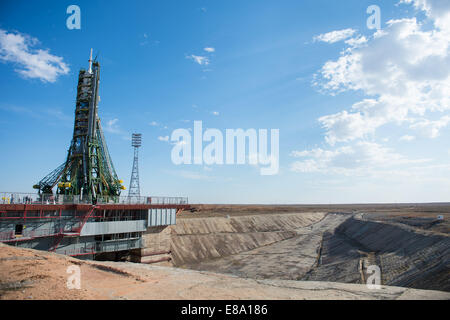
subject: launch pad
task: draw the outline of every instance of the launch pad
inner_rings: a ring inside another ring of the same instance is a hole
[[[114,253],[132,254],[134,262],[141,262],[141,253],[145,252],[145,256],[155,256],[157,259],[149,262],[170,261],[170,248],[161,252],[153,250],[145,241],[146,235],[157,234],[163,231],[166,226],[176,224],[176,214],[189,207],[188,199],[184,197],[142,197],[139,193],[126,196],[121,195],[121,191],[126,189],[116,173],[106,142],[98,113],[100,74],[100,65],[97,59],[93,60],[91,51],[88,70],[80,69],[78,80],[73,137],[68,150],[66,161],[32,187],[38,190],[37,194],[16,193],[12,192],[0,193],[0,242],[22,247],[49,251],[89,259],[95,259],[102,255]],[[135,161],[137,166],[136,153],[135,149]],[[162,254],[163,258],[157,258]]]

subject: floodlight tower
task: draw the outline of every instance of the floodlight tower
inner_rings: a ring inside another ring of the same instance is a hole
[[[138,163],[138,149],[141,145],[142,141],[142,134],[133,133],[132,136],[132,147],[134,147],[134,157],[131,177],[130,181],[130,185],[128,197],[131,198],[131,197],[135,197],[139,198],[140,196],[139,176]]]

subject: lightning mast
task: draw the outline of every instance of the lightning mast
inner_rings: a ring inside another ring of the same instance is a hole
[[[130,182],[129,193],[128,195],[129,199],[135,197],[139,198],[140,196],[139,174],[138,165],[138,150],[142,143],[142,134],[133,133],[132,136],[132,146],[134,149],[134,157],[131,177]]]

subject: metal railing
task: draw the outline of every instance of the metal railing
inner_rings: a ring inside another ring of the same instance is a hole
[[[96,252],[113,252],[133,249],[137,249],[142,247],[142,238],[130,238],[126,239],[119,239],[100,242],[96,242]]]
[[[24,193],[10,192],[0,192],[0,204],[44,204],[48,205],[71,204],[93,204],[92,196],[68,195],[62,195],[58,194],[54,195],[50,194]],[[96,200],[96,204],[147,204],[170,205],[179,205],[188,204],[188,197],[163,197],[143,196],[139,197],[133,196],[130,197],[126,196],[98,196]]]
[[[36,229],[32,230],[24,229],[22,232],[22,237],[27,238],[43,237],[48,236],[53,236],[58,234],[62,231],[56,228],[51,228],[53,229]]]
[[[64,249],[56,250],[56,253],[61,254],[72,256],[83,255],[90,254],[94,254],[96,253],[95,249],[93,245],[89,246],[83,247],[68,249]]]
[[[10,241],[27,240],[40,237],[56,236],[62,233],[62,231],[54,228],[50,229],[33,229],[29,230],[25,229],[19,234],[16,234],[15,231],[11,230],[11,231],[0,232],[0,242],[3,241]]]
[[[0,232],[0,241],[7,241],[15,238],[15,232],[13,231],[6,231],[4,232]]]
[[[102,242],[91,243],[87,244],[83,247],[71,248],[67,249],[61,248],[56,250],[56,253],[73,256],[79,255],[94,254],[105,252],[113,252],[133,249],[137,249],[142,247],[142,238],[131,238],[129,239],[119,239]]]
[[[110,197],[106,196],[107,197],[97,197],[97,204],[177,204],[175,205],[182,204],[188,204],[188,198],[184,197],[149,197],[143,196],[139,197],[133,196],[130,197],[126,196],[114,196]]]

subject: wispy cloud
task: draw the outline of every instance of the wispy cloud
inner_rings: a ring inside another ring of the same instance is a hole
[[[158,138],[156,138],[160,141],[167,142],[169,142],[169,136],[158,136]]]
[[[404,135],[398,139],[401,141],[409,141],[407,142],[415,140],[415,137],[410,135]]]
[[[410,128],[418,130],[421,135],[430,138],[435,138],[439,136],[440,132],[441,129],[449,125],[450,121],[450,116],[444,116],[437,120],[433,121],[426,119],[425,119],[418,121],[410,126]]]
[[[104,131],[111,133],[113,133],[117,134],[121,133],[121,131],[118,125],[118,123],[119,119],[115,118],[114,119],[108,120],[103,128]]]
[[[295,161],[291,165],[291,170],[295,172],[308,173],[314,172],[350,175],[367,175],[369,173],[387,169],[391,167],[422,163],[432,161],[429,159],[408,159],[392,150],[374,142],[360,141],[354,145],[341,147],[334,150],[327,150],[319,148],[311,150],[297,151],[292,152],[291,156],[298,158],[303,158],[304,160]]]
[[[144,46],[148,44],[149,43],[148,38],[148,37],[147,33],[144,33],[142,37],[143,39],[139,44],[142,46]]]
[[[16,114],[29,117],[52,124],[58,124],[68,125],[68,126],[72,125],[73,117],[57,109],[46,109],[37,107],[34,109],[24,107],[9,105],[1,105],[0,110],[16,113]]]
[[[9,112],[13,112],[19,114],[24,115],[38,119],[42,119],[42,115],[39,113],[32,110],[28,108],[17,106],[0,106],[0,110],[8,111]]]
[[[151,121],[149,124],[150,126],[155,127],[162,129],[168,129],[168,126],[161,123],[155,121]]]
[[[213,177],[204,174],[193,171],[182,170],[178,170],[176,171],[169,171],[169,173],[175,176],[180,177],[185,179],[194,180],[211,180],[212,178]]]
[[[313,41],[318,41],[330,43],[333,43],[347,39],[353,36],[356,32],[356,30],[350,28],[348,29],[338,30],[322,34],[319,35],[314,37]]]
[[[107,133],[114,134],[119,136],[124,140],[131,140],[131,135],[130,133],[123,130],[119,125],[119,120],[118,118],[114,118],[104,122],[101,122],[103,131]]]
[[[193,55],[187,56],[187,58],[192,60],[194,61],[200,65],[209,65],[210,61],[209,61],[208,57],[204,56],[199,56],[195,55],[191,54]]]
[[[210,59],[215,51],[215,48],[211,47],[206,47],[202,49],[206,52],[204,55],[197,55],[193,54],[186,56],[186,58],[192,60],[203,67],[203,69],[202,69],[204,72],[209,71],[213,71],[210,69],[205,69],[206,66],[210,65]]]
[[[149,34],[145,33],[144,32],[142,36],[140,36],[141,40],[139,43],[140,46],[146,46],[150,44],[153,46],[157,46],[160,42],[159,40],[151,40],[151,38]]]
[[[39,42],[38,39],[29,36],[25,34],[9,32],[0,29],[0,60],[14,64],[18,67],[14,70],[23,77],[27,79],[30,78],[36,78],[44,82],[55,82],[60,75],[68,74],[70,70],[67,64],[63,62],[63,58],[50,54],[48,49],[34,49],[33,47],[37,46]]]

